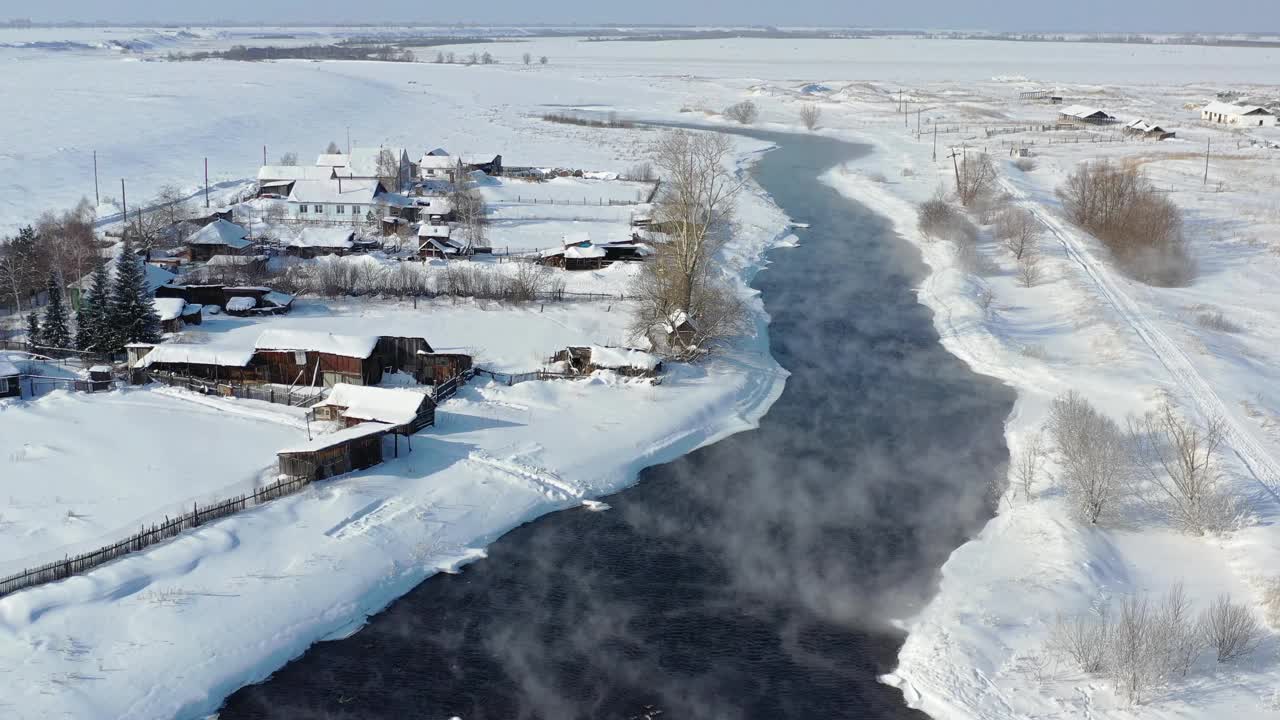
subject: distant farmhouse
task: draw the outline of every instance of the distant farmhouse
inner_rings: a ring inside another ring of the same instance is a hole
[[[1125,125],[1124,131],[1127,134],[1138,136],[1146,139],[1163,140],[1175,137],[1175,133],[1144,119],[1135,119]]]
[[[191,261],[207,261],[218,255],[240,255],[254,244],[247,238],[248,232],[244,227],[222,219],[218,219],[202,228],[190,237],[187,242]]]
[[[1272,127],[1276,125],[1276,115],[1262,106],[1244,106],[1216,101],[1208,104],[1201,111],[1201,120],[1208,123],[1221,124],[1244,127]]]

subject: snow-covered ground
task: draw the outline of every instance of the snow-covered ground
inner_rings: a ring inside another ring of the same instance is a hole
[[[893,676],[911,704],[944,718],[1280,717],[1280,670],[1274,637],[1248,662],[1218,667],[1204,659],[1187,682],[1161,689],[1140,706],[1128,708],[1103,681],[1046,661],[1045,639],[1056,615],[1182,580],[1197,603],[1224,591],[1260,610],[1260,587],[1280,572],[1275,486],[1280,434],[1277,256],[1276,151],[1242,145],[1249,135],[1199,126],[1194,108],[1225,89],[1275,98],[1280,49],[882,39],[838,41],[715,40],[650,43],[584,43],[570,37],[457,49],[493,52],[504,63],[487,67],[348,63],[166,63],[95,46],[103,34],[151,38],[149,31],[38,30],[40,42],[81,41],[66,51],[0,46],[0,93],[16,107],[58,107],[60,113],[6,113],[0,121],[8,149],[0,156],[0,228],[30,221],[33,208],[68,206],[93,191],[92,150],[97,150],[104,197],[127,177],[131,202],[172,181],[195,193],[207,155],[213,182],[232,189],[252,177],[263,152],[315,154],[331,140],[394,144],[459,153],[502,152],[508,166],[567,166],[622,172],[642,160],[651,132],[550,124],[538,119],[550,106],[652,119],[724,121],[703,113],[749,97],[761,106],[761,124],[796,131],[801,104],[818,102],[824,132],[874,144],[875,154],[827,176],[832,185],[894,220],[905,239],[918,245],[933,271],[919,289],[949,350],[1019,390],[1007,437],[1016,453],[1042,425],[1051,398],[1073,388],[1120,421],[1168,397],[1192,418],[1221,415],[1231,430],[1223,465],[1231,484],[1251,500],[1251,522],[1221,537],[1188,538],[1148,520],[1102,530],[1079,525],[1046,476],[1028,500],[1011,492],[981,536],[959,549],[945,566],[938,596],[918,618],[901,618],[910,633]],[[0,599],[0,676],[17,691],[0,696],[0,714],[192,717],[215,707],[224,693],[264,675],[318,639],[343,632],[424,577],[481,553],[484,543],[523,520],[627,485],[638,469],[754,423],[780,389],[781,375],[759,334],[702,376],[678,369],[661,387],[613,380],[472,387],[441,408],[439,427],[416,438],[411,456],[220,522],[77,579]],[[1103,156],[1135,159],[1184,210],[1201,274],[1188,289],[1152,289],[1116,274],[1095,242],[1060,219],[1052,191],[1075,161]],[[616,342],[625,323],[598,305],[518,310],[468,303],[412,307],[349,303],[256,322],[366,332],[375,326],[410,326],[444,347],[469,347],[498,368],[524,369],[558,344]],[[913,205],[949,182],[949,150],[962,143],[997,156],[1009,194],[1044,221],[1045,279],[1033,289],[1018,286],[1008,254],[988,244],[991,270],[978,277],[959,270],[949,246],[928,242],[916,232]],[[1043,87],[1130,119],[1142,116],[1178,131],[1178,141],[1124,142],[1047,144],[1065,135],[1031,132],[987,136],[986,128],[1053,122],[1057,108],[1018,102],[1018,92]],[[786,223],[757,195],[741,202],[742,233],[728,255],[746,276]],[[626,218],[625,206],[499,206],[497,227],[523,220],[612,224]],[[245,343],[258,328],[227,319],[200,329],[216,342]],[[1026,174],[1005,162],[1010,142],[1032,147],[1037,168]],[[1227,334],[1195,321],[1205,311],[1220,311],[1240,328]],[[177,49],[232,42],[216,32],[174,41]],[[568,417],[590,431],[591,445],[558,431]],[[519,66],[512,55],[526,51],[552,59],[548,66]],[[1209,184],[1200,182],[1205,140],[1213,141]],[[271,462],[245,451],[243,475]],[[933,158],[930,119],[957,132],[942,132]],[[518,241],[541,247],[543,228]],[[145,392],[121,393],[106,402],[131,401]]]

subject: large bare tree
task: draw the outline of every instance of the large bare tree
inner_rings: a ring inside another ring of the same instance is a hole
[[[697,133],[680,130],[662,134],[654,149],[654,163],[659,169],[662,185],[655,204],[654,218],[659,234],[655,240],[655,255],[635,281],[634,292],[642,299],[632,332],[637,335],[650,335],[653,327],[671,323],[673,317],[687,318],[694,329],[691,346],[703,348],[738,332],[744,319],[742,302],[716,263],[717,253],[731,234],[735,198],[743,183],[730,172],[728,165],[733,145],[728,136],[714,133]],[[678,354],[682,348],[672,348]]]

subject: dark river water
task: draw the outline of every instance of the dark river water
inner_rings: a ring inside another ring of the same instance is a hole
[[[759,159],[754,176],[793,219],[813,225],[797,231],[800,247],[776,250],[756,283],[771,315],[771,352],[790,373],[785,390],[759,427],[642,473],[638,485],[605,499],[613,508],[603,514],[574,509],[549,515],[514,530],[489,547],[489,558],[424,582],[347,639],[318,644],[265,682],[236,691],[219,713],[224,720],[268,718],[620,718],[922,718],[904,706],[900,692],[875,680],[894,668],[902,637],[888,621],[908,617],[929,599],[946,556],[991,516],[993,489],[1008,459],[1002,430],[1014,393],[947,354],[914,290],[925,274],[919,254],[881,219],[817,181],[817,175],[868,150],[823,137],[751,132],[778,145]]]

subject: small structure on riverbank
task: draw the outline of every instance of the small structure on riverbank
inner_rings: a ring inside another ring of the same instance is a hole
[[[307,443],[279,451],[277,455],[280,474],[292,480],[317,481],[374,466],[383,462],[383,438],[389,431],[388,426],[378,423],[364,422],[333,433],[319,436]]]
[[[326,399],[312,406],[317,419],[343,423],[348,428],[365,422],[380,423],[389,426],[389,432],[410,435],[435,423],[435,402],[429,395],[408,389],[369,387],[344,384],[337,384]]]
[[[556,353],[550,360],[571,375],[588,375],[598,370],[609,370],[628,377],[654,377],[662,371],[662,362],[656,355],[637,349],[600,346],[571,346]]]

